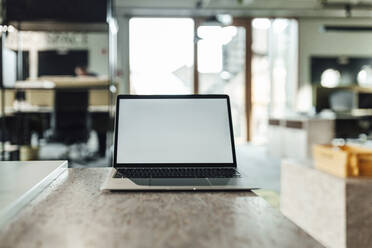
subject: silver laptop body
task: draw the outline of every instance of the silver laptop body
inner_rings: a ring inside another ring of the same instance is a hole
[[[250,190],[258,187],[251,184],[244,174],[237,171],[237,168],[229,97],[225,95],[119,95],[117,98],[114,140],[114,156],[112,169],[101,188],[103,190],[142,191],[163,190]],[[224,170],[229,172],[221,174]],[[234,174],[229,173],[234,170]]]

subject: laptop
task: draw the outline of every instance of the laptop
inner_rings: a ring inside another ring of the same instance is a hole
[[[101,189],[115,191],[187,190],[250,190],[256,188],[237,167],[229,97],[225,95],[118,95],[116,105],[116,117],[115,122],[113,167]]]

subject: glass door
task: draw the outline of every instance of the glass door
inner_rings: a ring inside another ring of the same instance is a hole
[[[295,107],[295,103],[297,88],[298,46],[298,25],[296,20],[279,18],[275,19],[261,18],[254,18],[252,21],[252,109],[252,141],[256,144],[266,144],[268,137],[268,120],[269,116],[281,116],[292,113]]]
[[[204,94],[228,94],[230,97],[234,132],[236,143],[243,143],[247,141],[247,130],[248,130],[246,110],[246,103],[247,99],[246,94],[246,28],[236,26],[206,25],[200,24],[196,31],[198,41],[197,46],[197,61],[198,85],[199,93]]]

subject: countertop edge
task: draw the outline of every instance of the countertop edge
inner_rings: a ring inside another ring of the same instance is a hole
[[[68,165],[68,161],[62,161],[62,164],[60,165],[45,177],[39,182],[26,192],[9,206],[0,212],[0,228],[1,228],[11,221],[15,215],[37,196],[52,182],[60,176],[63,172],[67,171]]]

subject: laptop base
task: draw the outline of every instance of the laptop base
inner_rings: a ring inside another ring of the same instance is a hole
[[[113,168],[100,190],[123,191],[214,191],[237,190],[247,190],[258,189],[254,185],[250,184],[248,179],[243,177],[237,178],[135,178],[131,179],[127,178],[112,178],[116,172],[117,169]]]

